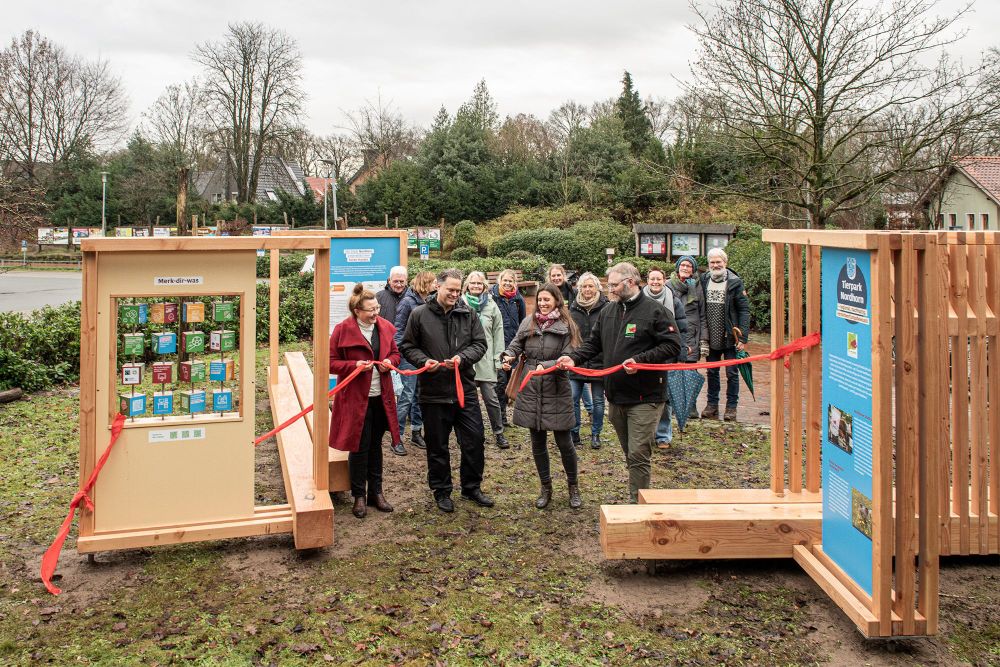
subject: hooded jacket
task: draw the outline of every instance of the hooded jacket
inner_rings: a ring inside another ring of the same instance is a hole
[[[499,308],[490,296],[487,290],[480,296],[481,304],[477,314],[484,331],[487,344],[486,354],[475,365],[475,381],[480,382],[497,382],[497,371],[500,366],[500,357],[505,345],[501,312]]]
[[[732,270],[727,268],[727,285],[725,297],[726,331],[726,347],[734,347],[737,341],[732,331],[734,326],[739,328],[743,334],[741,341],[746,344],[749,340],[750,314],[749,302],[742,279]],[[711,271],[704,273],[701,277],[702,296],[707,308],[708,301],[707,296],[708,282],[711,278]],[[706,327],[703,335],[704,339],[709,339],[708,326],[706,317]]]
[[[680,349],[680,339],[673,316],[662,306],[639,291],[637,295],[628,301],[609,303],[600,313],[592,333],[577,350],[568,356],[577,364],[582,364],[602,354],[604,366],[614,366],[632,357],[637,363],[676,363]],[[621,371],[604,377],[605,393],[609,402],[620,405],[632,405],[642,403],[661,403],[666,401],[665,373],[657,371],[640,371],[631,375]]]
[[[682,346],[690,349],[688,361],[697,361],[701,341],[707,341],[707,327],[704,297],[699,280],[695,278],[689,278],[690,282],[682,280],[674,273],[668,281],[667,285],[676,297],[675,309],[679,300],[686,317],[686,331],[682,332]],[[682,348],[682,352],[689,351]]]
[[[526,305],[523,296],[516,289],[514,296],[510,298],[500,295],[498,284],[490,288],[490,293],[501,312],[503,323],[504,346],[509,345],[516,333],[520,324],[526,315]]]
[[[435,298],[412,310],[407,321],[400,350],[403,356],[417,368],[422,368],[427,360],[445,361],[457,355],[461,358],[459,367],[463,391],[467,401],[474,399],[476,390],[474,365],[487,353],[486,335],[478,318],[461,297],[447,313]],[[450,369],[440,368],[432,372],[425,372],[419,376],[418,386],[421,403],[453,404],[457,401],[454,373]]]
[[[532,378],[522,391],[518,392],[515,401],[512,421],[515,425],[531,429],[547,431],[571,430],[575,425],[576,421],[573,409],[572,394],[566,371],[559,370],[544,376]],[[531,370],[541,365],[545,368],[552,366],[559,357],[571,351],[571,335],[567,323],[560,318],[544,330],[540,329],[533,316],[528,316],[522,322],[514,339],[505,354],[509,356],[516,357],[523,353],[525,357],[525,368]]]

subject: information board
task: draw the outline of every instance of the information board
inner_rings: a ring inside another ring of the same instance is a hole
[[[405,265],[405,257],[401,257],[400,248],[401,244],[398,236],[360,237],[331,237],[330,270],[330,330],[349,315],[348,301],[355,284],[361,282],[370,290],[377,292],[384,288],[391,268],[398,265]]]
[[[839,567],[871,596],[872,590],[873,558],[873,463],[872,336],[870,291],[871,255],[868,251],[822,248],[822,427],[823,549]]]

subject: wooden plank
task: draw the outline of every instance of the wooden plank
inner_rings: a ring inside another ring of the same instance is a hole
[[[833,575],[830,569],[816,558],[814,554],[805,546],[798,545],[793,548],[793,558],[820,587],[844,612],[852,621],[865,637],[869,638],[881,635],[880,623],[873,613],[846,588],[837,577]],[[885,637],[891,632],[891,619],[886,628]]]
[[[805,352],[806,410],[806,489],[811,492],[819,492],[821,484],[821,445],[820,441],[822,430],[821,420],[822,368],[822,358],[821,345],[816,345]],[[806,327],[808,333],[819,332],[821,328],[822,300],[821,285],[821,247],[807,246],[806,277],[807,299]]]
[[[919,368],[917,332],[913,320],[916,303],[917,270],[916,253],[910,236],[906,236],[894,262],[896,323],[895,402],[896,416],[895,423],[896,465],[895,488],[895,595],[892,610],[903,619],[903,634],[912,634],[914,629],[916,592],[916,528],[915,519],[917,502],[916,473],[919,413],[917,409],[919,400],[917,381]]]
[[[858,600],[869,610],[873,607],[872,597],[851,577],[844,572],[823,549],[822,544],[814,544],[811,550],[812,555],[837,578],[840,583]]]
[[[98,308],[97,273],[98,254],[91,252],[83,254],[81,327],[80,352],[80,406],[79,421],[80,443],[79,466],[80,476],[78,488],[82,489],[91,474],[96,463],[97,393],[97,312]],[[92,535],[94,528],[94,514],[82,505],[79,514],[79,536]]]
[[[783,360],[770,361],[771,385],[770,421],[771,427],[770,484],[772,492],[779,493],[785,489],[784,475],[785,459],[784,388],[785,378]],[[784,290],[785,258],[784,245],[780,243],[771,243],[771,348],[776,349],[784,344],[785,322],[784,311],[785,297]]]
[[[940,554],[945,555],[951,553],[950,522],[947,520],[951,513],[950,476],[951,466],[951,411],[949,402],[951,398],[951,364],[950,347],[952,343],[951,336],[958,335],[949,329],[939,331],[940,344],[936,351],[937,363],[941,385],[948,387],[947,397],[938,410],[938,423],[935,430],[938,443],[939,466],[937,476],[938,498],[938,516],[942,526],[940,538]],[[951,269],[946,234],[942,232],[935,236],[937,251],[929,274],[938,276],[936,284],[938,302],[943,305],[939,311],[952,314],[950,284]]]
[[[293,520],[291,511],[283,512],[271,512],[249,519],[189,526],[102,533],[78,538],[77,549],[79,553],[91,553],[102,551],[170,545],[202,541],[254,536],[291,533],[293,529]]]
[[[992,333],[989,345],[989,362],[987,366],[988,380],[989,416],[989,512],[995,515],[1000,514],[1000,336]],[[1000,250],[995,246],[988,246],[986,262],[987,272],[987,306],[989,314],[1000,315]],[[987,544],[987,553],[998,553],[997,543]]]
[[[970,554],[969,513],[969,421],[968,406],[969,367],[967,362],[968,340],[967,316],[968,312],[968,291],[967,248],[963,245],[950,249],[949,257],[951,266],[951,300],[958,319],[957,337],[953,338],[951,347],[952,411],[952,511],[960,515],[960,555]]]
[[[987,337],[985,324],[986,314],[986,249],[982,244],[968,247],[969,287],[968,291],[969,309],[976,317],[970,328],[970,472],[971,479],[970,520],[979,523],[979,541],[970,540],[970,549],[972,553],[985,554],[988,550],[986,525],[988,513],[988,426]]]
[[[809,492],[793,493],[788,490],[776,495],[771,489],[640,489],[639,494],[639,504],[771,504],[792,503],[822,503],[822,496],[821,492]]]
[[[802,474],[803,408],[802,381],[802,353],[796,353],[790,356],[789,390],[789,456],[789,479],[788,488],[793,493],[801,493],[803,478]],[[802,336],[803,312],[803,246],[792,244],[789,248],[789,320],[788,327],[790,341]]]
[[[278,376],[277,369],[279,362],[279,348],[280,344],[279,335],[280,282],[280,250],[273,248],[270,252],[269,281],[269,365],[270,373],[269,378],[275,382]]]
[[[708,559],[791,558],[793,545],[819,542],[821,531],[822,506],[817,502],[779,504],[605,505],[601,507],[601,543],[606,559],[644,558],[649,559]]]
[[[162,237],[122,238],[94,238],[82,239],[81,248],[84,252],[157,252],[177,250],[187,250],[200,251],[277,249],[290,250],[313,250],[330,247],[320,238],[293,231],[294,236],[246,237]],[[365,236],[373,235],[366,231]]]
[[[871,253],[872,273],[871,295],[872,355],[872,379],[873,519],[873,611],[880,624],[879,633],[887,637],[891,631],[891,597],[893,549],[892,488],[893,465],[892,448],[892,346],[893,333],[891,322],[891,253],[887,238],[883,236],[879,238],[878,249]]]
[[[333,541],[333,507],[328,491],[317,488],[313,468],[313,442],[303,421],[299,420],[277,434],[278,446],[287,498],[293,512],[295,545],[298,550],[332,545]],[[287,368],[278,366],[278,382],[268,382],[269,395],[274,422],[280,423],[290,418],[300,410]]]
[[[302,352],[286,352],[285,359],[296,395],[302,408],[312,403],[313,374]],[[337,492],[350,491],[349,453],[328,447],[327,446],[329,477],[329,490]],[[308,431],[312,434],[313,420],[311,413],[304,418]]]
[[[330,254],[329,247],[315,251],[314,290],[313,354],[314,366],[319,371],[314,374],[313,406],[324,406],[328,404],[329,382],[329,349],[330,329],[329,325],[330,263]],[[329,490],[329,410],[322,409],[313,411],[313,471],[316,487],[324,492]]]
[[[941,494],[938,471],[942,443],[938,429],[940,411],[948,404],[949,385],[943,378],[939,351],[947,341],[941,335],[940,319],[932,317],[923,317],[917,320],[919,341],[919,358],[918,377],[920,402],[917,449],[918,460],[919,518],[918,528],[919,542],[919,588],[918,611],[926,620],[925,632],[936,634],[939,604],[939,565],[941,522],[939,511]],[[929,243],[920,259],[917,273],[921,286],[918,290],[917,311],[926,314],[943,312],[937,256],[940,251],[936,243]]]
[[[1000,549],[998,549],[998,540],[1000,540],[1000,522],[997,514],[989,513],[987,524],[987,539],[990,546],[989,552],[993,555],[1000,553]],[[950,528],[948,532],[951,542],[950,549],[953,554],[959,554],[961,548],[959,527],[962,519],[956,514],[952,514],[947,520]],[[942,541],[942,551],[944,546]],[[978,524],[976,526],[978,530]]]

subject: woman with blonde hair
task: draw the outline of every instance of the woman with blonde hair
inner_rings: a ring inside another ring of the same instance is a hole
[[[509,346],[526,314],[526,302],[518,290],[517,275],[513,269],[505,269],[499,273],[496,284],[491,290],[491,294],[500,311],[503,323],[504,347]],[[509,373],[501,369],[498,373],[497,381],[495,387],[504,427],[509,426],[506,413],[508,404],[508,397],[506,392]]]
[[[383,495],[382,477],[383,469],[382,438],[386,431],[391,432],[394,442],[399,440],[395,400],[390,373],[377,365],[360,374],[340,392],[332,406],[331,427],[329,437],[329,447],[349,452],[349,466],[352,495],[355,501],[351,512],[358,518],[365,518],[368,504],[383,512],[394,511]],[[374,292],[357,283],[349,300],[350,315],[337,325],[331,334],[329,371],[341,381],[358,367],[372,362],[399,365],[400,354],[393,339],[395,331],[392,324],[379,316],[380,308]]]
[[[501,366],[500,355],[504,347],[504,326],[500,310],[496,303],[491,299],[485,274],[479,271],[471,271],[465,280],[463,287],[463,297],[469,307],[478,317],[486,335],[487,352],[474,366],[476,384],[486,408],[492,432],[500,449],[507,449],[509,444],[504,435],[503,418],[495,389],[497,378],[497,372]]]
[[[411,445],[424,450],[426,446],[422,434],[423,420],[417,397],[417,376],[402,374],[401,379],[403,387],[397,402],[397,416],[399,424],[399,439],[393,441],[392,450],[397,455],[407,455],[401,440],[409,416],[411,427]],[[397,345],[401,342],[406,324],[413,309],[425,303],[427,298],[434,290],[436,280],[435,274],[429,271],[420,271],[414,277],[397,306],[394,324],[396,331],[393,342]],[[399,367],[402,370],[414,370],[414,366],[404,359]]]
[[[603,427],[605,412],[604,386],[602,378],[589,378],[573,376],[570,380],[575,421],[575,425],[571,435],[574,446],[579,447],[581,419],[580,403],[581,399],[591,415],[591,448],[598,449],[601,445],[600,437]],[[569,312],[580,331],[582,340],[588,338],[596,323],[600,313],[609,301],[603,293],[600,281],[593,273],[587,272],[579,277],[577,284],[577,297],[569,304]],[[585,364],[584,368],[597,369],[603,368],[603,358],[599,355]],[[590,405],[587,405],[586,389],[590,390]]]
[[[552,484],[547,447],[547,432],[552,431],[561,457],[569,488],[569,505],[576,510],[582,503],[578,483],[577,460],[570,433],[575,424],[571,401],[572,393],[566,371],[560,370],[531,380],[515,399],[513,423],[529,429],[534,460],[541,485],[541,492],[535,503],[536,508],[543,509],[551,502]],[[579,330],[569,313],[559,287],[547,282],[536,294],[536,312],[524,319],[513,341],[504,352],[504,369],[509,370],[513,361],[523,354],[525,358],[525,368],[541,370],[555,365],[557,359],[575,349],[581,343]]]
[[[567,281],[567,273],[565,267],[561,264],[554,263],[549,265],[546,276],[547,281],[559,289],[565,303],[570,304],[576,296],[576,290],[571,287]]]

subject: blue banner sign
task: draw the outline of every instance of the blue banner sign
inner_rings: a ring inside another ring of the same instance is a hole
[[[871,596],[872,590],[873,558],[873,496],[872,399],[871,255],[867,251],[823,248],[822,253],[822,427],[823,549],[839,567]]]

